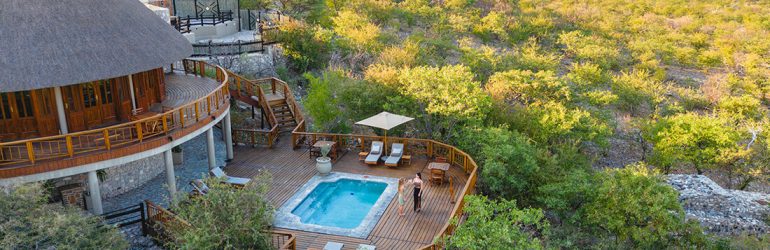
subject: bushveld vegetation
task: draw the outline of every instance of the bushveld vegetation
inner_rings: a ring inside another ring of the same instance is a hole
[[[92,216],[79,208],[66,206],[56,203],[49,204],[48,196],[46,191],[40,183],[22,185],[0,190],[0,232],[0,248],[5,249],[128,249],[128,243],[118,229],[109,225],[104,225],[100,217]]]
[[[282,26],[281,45],[289,61],[287,70],[303,76],[288,80],[310,86],[304,103],[312,121],[311,130],[350,133],[354,121],[384,110],[417,118],[399,133],[409,136],[438,139],[459,145],[481,164],[480,190],[487,198],[469,198],[471,229],[459,228],[457,240],[449,245],[460,248],[516,242],[525,246],[580,248],[683,248],[714,246],[737,246],[735,242],[728,244],[705,237],[696,223],[686,222],[675,191],[663,183],[661,173],[702,173],[712,175],[729,188],[746,189],[754,185],[767,185],[770,169],[767,93],[770,88],[770,14],[769,2],[716,0],[670,1],[595,0],[591,1],[553,0],[460,0],[430,1],[323,0],[319,1],[296,1],[283,5],[295,18]],[[636,152],[617,152],[632,158],[618,163],[605,159],[622,145],[635,144]],[[517,221],[518,229],[492,228],[478,225],[488,223],[509,225]],[[511,211],[503,218],[489,218],[489,210]],[[479,237],[491,233],[511,233],[495,238]]]

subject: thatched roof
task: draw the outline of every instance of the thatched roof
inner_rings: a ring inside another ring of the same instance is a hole
[[[165,66],[191,55],[192,47],[183,36],[137,0],[75,0],[53,1],[4,0],[0,9],[0,92],[6,92],[62,86],[121,76]]]

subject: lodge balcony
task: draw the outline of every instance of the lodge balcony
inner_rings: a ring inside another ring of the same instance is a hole
[[[135,109],[128,119],[113,118],[113,122],[66,134],[6,141],[0,142],[0,179],[32,175],[66,169],[132,155],[178,143],[181,138],[186,138],[199,134],[202,128],[213,126],[215,122],[221,120],[220,116],[228,114],[230,94],[228,87],[228,77],[223,68],[198,61],[184,60],[171,67],[170,73],[163,74],[165,88],[163,98],[159,98],[155,103],[148,102],[148,109]],[[74,120],[68,115],[67,121]]]

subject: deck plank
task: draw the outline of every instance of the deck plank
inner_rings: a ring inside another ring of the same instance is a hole
[[[423,197],[423,209],[418,214],[412,210],[413,203],[411,186],[406,192],[405,215],[399,217],[397,197],[393,199],[372,231],[365,239],[301,231],[281,228],[297,235],[298,249],[316,248],[321,250],[328,241],[344,243],[343,249],[356,249],[358,244],[376,245],[378,249],[413,249],[432,243],[434,237],[449,218],[454,204],[449,202],[450,198],[448,183],[440,186],[427,184],[429,172],[426,168],[428,161],[425,157],[413,157],[411,165],[394,168],[388,168],[384,166],[368,166],[357,160],[357,152],[347,152],[333,165],[333,171],[398,178],[411,178],[417,171],[421,172],[426,182]],[[294,193],[316,174],[315,160],[310,158],[307,149],[292,150],[288,135],[283,135],[272,149],[259,147],[239,146],[235,148],[235,158],[225,169],[228,175],[251,178],[266,170],[271,176],[271,187],[266,196],[276,208],[284,204]],[[454,183],[456,193],[464,185],[469,176],[459,168],[453,166],[447,174],[455,179]]]

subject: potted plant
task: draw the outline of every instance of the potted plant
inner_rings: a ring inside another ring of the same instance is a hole
[[[183,152],[181,146],[178,145],[172,148],[172,154],[173,164],[176,165],[181,165],[183,162]]]
[[[331,146],[327,145],[325,145],[320,148],[321,157],[316,158],[317,163],[316,166],[318,172],[322,175],[326,175],[330,173],[332,167],[331,158],[327,156],[331,149]]]

